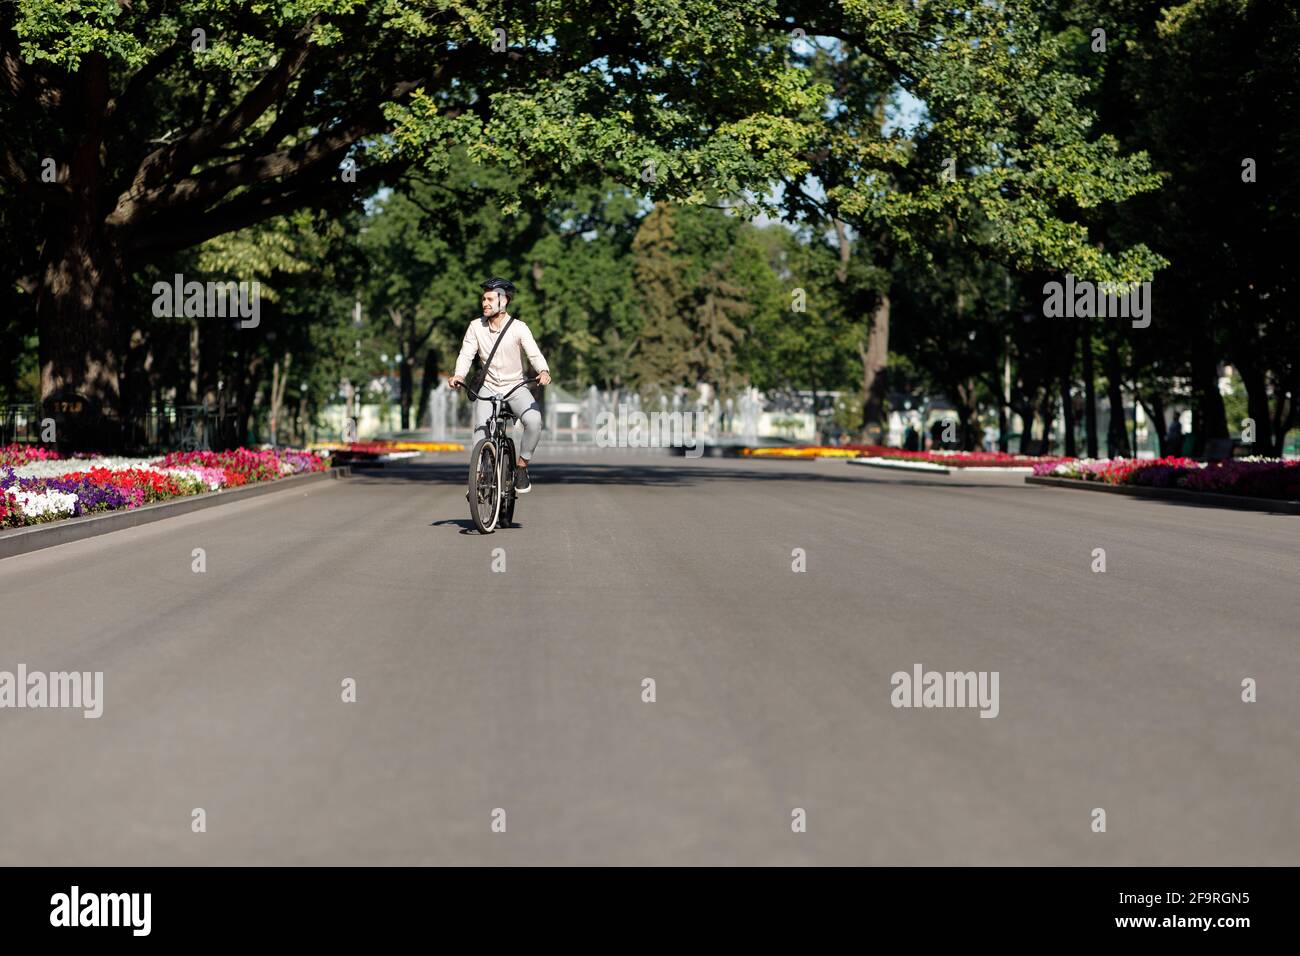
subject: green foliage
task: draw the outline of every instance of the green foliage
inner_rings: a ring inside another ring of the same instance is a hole
[[[1269,0],[1004,0],[998,3],[879,0],[648,0],[628,5],[585,0],[433,0],[139,1],[34,0],[0,6],[0,45],[9,62],[0,96],[0,254],[8,270],[0,292],[0,389],[18,396],[33,375],[32,334],[47,353],[81,327],[75,302],[113,303],[118,311],[86,356],[122,349],[127,401],[190,388],[192,323],[148,314],[148,281],[173,274],[262,281],[268,321],[256,335],[200,326],[199,392],[227,383],[251,415],[274,364],[293,354],[293,379],[319,404],[342,378],[382,373],[385,353],[416,364],[431,348],[445,371],[486,274],[510,274],[521,291],[514,308],[529,322],[564,382],[838,389],[857,383],[873,308],[893,297],[897,374],[971,401],[991,399],[1008,338],[1015,357],[1017,401],[1028,406],[1078,377],[1077,328],[1020,321],[1046,274],[1128,282],[1156,277],[1159,338],[1110,327],[1087,331],[1098,355],[1121,356],[1145,388],[1172,389],[1195,363],[1201,380],[1224,357],[1240,365],[1255,410],[1263,393],[1284,427],[1300,391],[1294,255],[1300,216],[1287,176],[1298,164],[1300,11]],[[107,267],[86,271],[58,313],[46,265],[91,259]],[[798,228],[750,224],[733,214],[758,210]],[[1093,24],[1108,28],[1108,51],[1089,49]],[[1241,183],[1244,155],[1258,161],[1260,183]],[[366,327],[351,326],[352,300],[363,300]],[[60,171],[55,184],[38,178],[47,157]]]
[[[642,223],[633,242],[634,272],[642,318],[634,367],[635,381],[647,387],[689,385],[689,359],[694,343],[694,337],[686,307],[693,288],[685,276],[687,259],[681,254],[674,227],[675,217],[673,208],[662,203],[656,205]]]
[[[850,291],[836,278],[837,252],[821,239],[808,234],[800,236],[774,224],[751,235],[763,247],[769,286],[754,322],[754,347],[746,351],[743,367],[755,386],[765,389],[836,389],[853,382],[856,371],[856,342],[864,337],[866,317],[851,300]],[[859,263],[855,267],[855,283],[870,286],[877,277]],[[797,293],[802,292],[803,311],[794,311]]]

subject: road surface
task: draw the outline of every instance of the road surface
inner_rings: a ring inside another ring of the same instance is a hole
[[[1020,478],[894,473],[841,463],[682,459],[614,452],[556,457],[534,466],[535,492],[519,500],[519,527],[479,537],[468,523],[462,455],[430,456],[364,476],[310,485],[0,561],[0,669],[103,671],[104,711],[98,720],[72,710],[0,710],[0,864],[1300,864],[1300,519],[1025,485]],[[969,707],[895,708],[892,674],[923,670],[999,673],[997,717]],[[1257,680],[1257,703],[1242,702],[1244,679]]]

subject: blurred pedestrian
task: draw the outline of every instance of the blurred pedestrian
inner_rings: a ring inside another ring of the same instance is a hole
[[[1166,432],[1166,453],[1171,456],[1181,456],[1183,433],[1181,422],[1181,412],[1175,412]]]

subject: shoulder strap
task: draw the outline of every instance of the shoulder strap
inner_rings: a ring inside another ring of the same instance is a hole
[[[480,377],[485,380],[496,352],[504,339],[506,333],[515,319],[515,315],[511,315],[506,324],[502,329],[497,341],[495,342],[483,367],[482,373]]]

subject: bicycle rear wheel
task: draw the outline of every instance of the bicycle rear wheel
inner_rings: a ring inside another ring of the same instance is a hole
[[[515,454],[513,441],[507,439],[502,449],[502,472],[503,478],[501,491],[502,501],[500,512],[499,526],[503,528],[512,527],[514,510],[517,494],[514,488]]]
[[[468,481],[469,500],[472,519],[477,530],[484,534],[492,533],[496,527],[500,510],[501,490],[498,483],[498,469],[497,448],[493,442],[486,438],[481,440],[475,445],[471,458]]]

